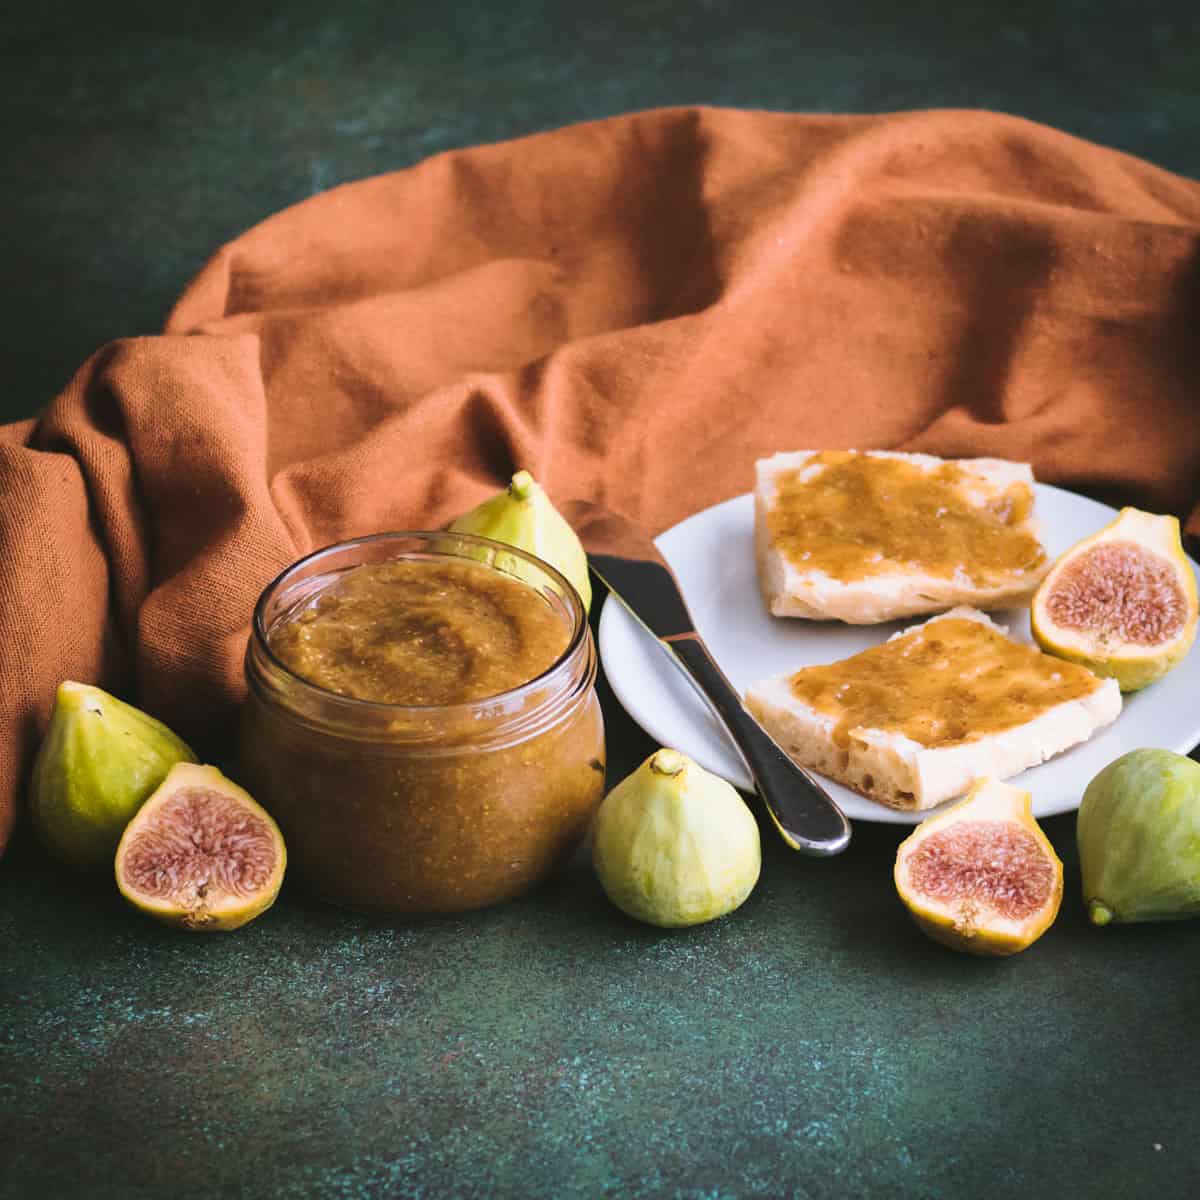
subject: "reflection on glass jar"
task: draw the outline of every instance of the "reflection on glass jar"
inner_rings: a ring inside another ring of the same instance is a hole
[[[262,593],[245,661],[248,687],[239,750],[244,782],[280,824],[289,852],[289,875],[325,899],[355,907],[406,912],[445,912],[479,907],[515,897],[543,878],[578,843],[604,791],[603,721],[594,688],[596,656],[580,596],[555,569],[522,551],[471,535],[436,532],[381,534],[321,550],[288,568]]]

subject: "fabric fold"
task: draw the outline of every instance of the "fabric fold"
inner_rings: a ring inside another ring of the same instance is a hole
[[[326,543],[379,530],[436,527],[480,500],[519,467],[531,468],[553,497],[598,500],[657,532],[695,511],[750,489],[754,458],[790,448],[889,447],[955,456],[989,454],[1032,462],[1038,479],[1180,517],[1200,536],[1200,424],[1193,419],[1200,368],[1200,183],[1027,120],[974,110],[839,116],[686,108],[642,112],[440,155],[406,170],[341,186],[273,216],[218,251],[180,298],[162,334],[102,347],[37,419],[0,428],[0,615],[9,634],[0,649],[6,722],[0,735],[0,846],[15,820],[18,795],[59,681],[69,676],[115,689],[202,745],[225,738],[242,692],[241,659],[257,594],[291,560]]]

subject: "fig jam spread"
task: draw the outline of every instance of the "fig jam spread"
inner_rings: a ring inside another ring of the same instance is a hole
[[[359,699],[408,706],[447,705],[497,695],[525,683],[547,670],[566,648],[571,630],[540,594],[518,580],[471,561],[413,560],[356,566],[321,590],[317,598],[273,626],[267,638],[272,651],[293,673],[329,691]]]
[[[789,681],[795,698],[835,720],[833,742],[844,747],[856,729],[869,729],[900,733],[927,748],[957,745],[1021,725],[1057,705],[1091,694],[1100,683],[1087,669],[1044,654],[1035,647],[1018,642],[974,619],[948,617],[926,624],[839,662],[800,669]]]
[[[595,654],[581,602],[546,566],[528,555],[519,577],[477,560],[477,541],[442,533],[393,535],[404,551],[380,562],[380,537],[345,544],[297,563],[264,593],[246,659],[248,690],[239,749],[245,784],[279,823],[289,854],[289,876],[320,897],[351,907],[405,913],[449,912],[480,907],[519,895],[538,882],[577,845],[604,791],[603,721],[594,688]]]
[[[961,575],[980,587],[1016,572],[1032,572],[1045,562],[1045,553],[1027,523],[1035,501],[1031,486],[1021,481],[982,502],[971,494],[979,481],[955,462],[946,462],[929,471],[904,460],[844,451],[827,451],[816,454],[802,467],[779,477],[776,498],[767,518],[772,544],[798,567],[846,582],[912,570],[945,579]]]

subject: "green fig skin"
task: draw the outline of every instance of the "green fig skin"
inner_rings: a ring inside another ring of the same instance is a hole
[[[1200,914],[1200,764],[1182,755],[1159,749],[1141,749],[1127,753],[1103,769],[1087,787],[1078,813],[1077,832],[1084,901],[1090,920],[1097,925],[1183,919]]]
[[[197,761],[190,747],[158,720],[96,687],[67,680],[59,685],[49,726],[36,755],[30,788],[30,816],[38,838],[55,857],[74,867],[86,870],[112,869],[113,856],[127,824],[176,763]]]
[[[733,912],[747,899],[760,877],[761,849],[757,822],[731,784],[710,773],[678,751],[662,747],[608,793],[593,819],[591,834],[594,869],[611,903],[635,919],[667,929],[697,925]]]
[[[586,553],[574,531],[529,472],[521,470],[514,474],[509,485],[451,523],[449,531],[474,534],[517,547],[547,562],[561,572],[579,593],[586,611],[590,610],[591,590]],[[497,561],[500,566],[514,574],[536,584],[542,577],[528,578],[527,566],[509,556],[509,562]]]

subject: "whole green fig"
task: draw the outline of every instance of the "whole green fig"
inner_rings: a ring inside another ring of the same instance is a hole
[[[594,869],[608,897],[620,909],[639,920],[666,928],[696,925],[732,912],[746,900],[757,882],[761,867],[761,848],[757,822],[735,788],[674,749],[661,748],[609,792],[596,813],[592,828]]]
[[[96,687],[68,680],[59,684],[50,723],[35,759],[30,797],[31,819],[39,838],[54,855],[75,867],[112,869],[114,855],[126,825],[178,761],[195,762],[194,752],[160,721]]]
[[[1200,762],[1162,749],[1140,749],[1125,754],[1104,768],[1088,785],[1079,808],[1077,831],[1084,899],[1091,921],[1097,925],[1186,918],[1200,913]]]
[[[577,535],[529,472],[522,470],[514,474],[508,486],[458,518],[449,527],[450,531],[480,535],[522,549],[549,563],[562,573],[578,592],[586,609],[590,608],[591,591],[586,554]],[[529,567],[508,557],[507,567],[515,574],[536,584],[541,582],[540,574],[528,575]]]

